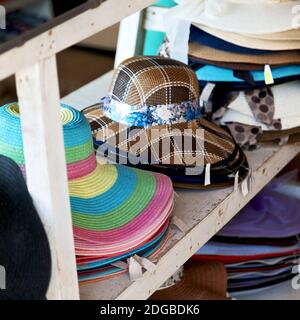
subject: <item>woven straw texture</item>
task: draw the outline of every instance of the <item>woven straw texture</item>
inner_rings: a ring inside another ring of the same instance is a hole
[[[228,158],[234,152],[235,144],[230,134],[218,126],[202,118],[191,122],[184,122],[167,126],[155,126],[150,129],[139,127],[128,127],[117,123],[106,117],[103,113],[101,104],[84,109],[84,114],[89,121],[94,138],[98,141],[105,142],[109,145],[124,151],[131,150],[133,145],[139,140],[129,132],[138,130],[138,137],[145,143],[142,149],[137,150],[135,156],[139,156],[142,153],[147,153],[149,159],[154,159],[161,164],[169,160],[169,164],[174,164],[175,160],[181,157],[181,162],[183,166],[187,165],[181,150],[186,150],[186,156],[198,157],[202,156],[204,159],[204,164],[215,164]],[[173,136],[174,131],[179,132],[182,136],[186,137],[190,136],[193,140],[188,143],[195,148],[188,150],[184,145],[185,140],[184,138],[182,147],[177,147],[175,143],[170,144],[170,154],[162,154],[162,146],[163,142]],[[159,141],[156,137],[152,138],[153,129],[159,129]],[[152,150],[159,150],[160,154],[152,154]],[[203,131],[197,131],[197,129],[203,129]],[[124,135],[128,139],[123,139]]]
[[[188,67],[182,63],[174,60],[161,57],[136,57],[126,60],[116,69],[109,94],[111,98],[123,103],[131,105],[164,105],[185,102],[183,101],[195,100],[199,98],[199,88],[198,81],[193,71]]]
[[[90,261],[102,261],[101,266],[110,270],[105,272],[99,271],[91,279],[101,279],[120,273],[120,269],[109,266],[110,260],[105,262],[101,260],[113,257],[115,262],[128,256],[133,252],[138,252],[147,256],[156,252],[164,238],[168,225],[169,218],[173,208],[173,188],[169,178],[162,175],[117,165],[103,165],[97,164],[93,148],[93,143],[89,123],[81,113],[70,107],[63,105],[61,109],[65,148],[69,181],[69,189],[73,223],[76,253],[79,262],[81,256]],[[18,105],[14,103],[0,108],[0,153],[8,156],[15,160],[25,172],[22,138]],[[86,265],[83,269],[88,272],[92,266]]]

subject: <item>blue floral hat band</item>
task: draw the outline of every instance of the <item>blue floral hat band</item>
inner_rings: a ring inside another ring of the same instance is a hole
[[[105,116],[116,122],[131,126],[137,126],[146,127],[154,125],[165,125],[195,120],[201,118],[201,111],[202,107],[200,107],[199,99],[182,102],[178,104],[154,105],[131,105],[120,102],[109,97],[102,98],[103,104],[103,111]]]

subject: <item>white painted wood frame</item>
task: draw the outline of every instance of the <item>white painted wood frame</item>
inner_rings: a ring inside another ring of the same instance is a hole
[[[95,8],[84,12],[58,25],[34,38],[25,42],[22,46],[16,47],[5,52],[0,55],[0,80],[2,80],[23,68],[32,65],[57,53],[111,26],[132,14],[141,10],[154,3],[156,0],[107,0]]]
[[[141,11],[136,13],[122,20],[120,24],[119,31],[117,46],[115,61],[115,69],[123,60],[127,59],[136,55],[141,55],[143,51],[143,34],[144,36],[143,27],[143,12]]]
[[[48,299],[79,299],[79,294],[76,267],[75,254],[69,196],[62,126],[61,121],[59,89],[55,54],[54,55],[16,73],[16,83],[20,108],[27,182],[29,190],[45,227],[50,242],[52,257],[52,275],[50,287],[48,291]]]
[[[0,80],[15,74],[18,97],[20,107],[27,180],[29,190],[46,229],[50,243],[52,255],[52,274],[50,286],[47,295],[48,299],[79,299],[79,291],[77,275],[69,196],[64,148],[63,134],[60,115],[60,105],[59,88],[56,61],[56,53],[65,49],[118,22],[122,19],[142,9],[155,2],[155,0],[107,0],[98,7],[87,11],[49,30],[19,46],[0,54]]]
[[[52,251],[53,270],[51,283],[48,294],[48,299],[78,299],[79,297],[68,188],[62,129],[60,115],[59,92],[55,54],[83,40],[156,2],[156,0],[107,0],[98,7],[87,11],[59,25],[15,48],[0,54],[0,80],[15,74],[20,107],[28,186],[48,234]],[[155,274],[146,273],[140,281],[129,283],[125,277],[110,282],[107,286],[102,283],[82,288],[81,293],[83,298],[145,299],[199,248],[240,210],[265,184],[269,182],[280,169],[299,152],[299,147],[285,146],[279,149],[265,149],[263,153],[253,153],[251,163],[255,164],[252,191],[246,198],[241,198],[239,193],[227,189],[216,193],[216,198],[210,198],[208,195],[180,192],[181,201],[177,202],[175,213],[189,226],[189,231],[184,234],[175,233],[173,238],[171,238],[167,249],[157,263],[157,270]],[[142,24],[138,13],[133,19],[135,27],[132,39],[138,40],[137,31]],[[130,43],[126,55],[137,51],[137,43]],[[198,204],[201,197],[208,202],[206,206]],[[187,209],[190,215],[185,216]]]

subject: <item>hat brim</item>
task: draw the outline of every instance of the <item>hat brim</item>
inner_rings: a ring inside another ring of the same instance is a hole
[[[134,174],[138,173],[140,180],[140,184],[134,186],[133,192],[129,192],[126,199],[122,199],[122,203],[113,204],[114,199],[120,197],[124,187],[126,185],[130,191],[129,180],[127,176],[127,184],[123,182],[122,177],[115,181],[113,188],[111,188],[101,196],[95,198],[95,208],[101,206],[113,206],[113,210],[104,209],[105,212],[84,214],[77,215],[73,212],[75,243],[76,251],[82,255],[99,255],[103,257],[128,251],[152,237],[162,226],[169,218],[173,208],[173,191],[170,179],[166,176],[155,173],[144,172],[140,170],[121,166],[117,166],[120,170],[121,174],[131,172]],[[147,181],[147,177],[155,180],[152,188],[150,180],[150,190],[146,196],[141,196],[147,188],[143,182]],[[73,202],[72,210],[77,210]]]
[[[169,135],[162,134],[159,139],[152,141],[149,130],[159,128],[155,126],[149,128],[125,126],[106,117],[102,109],[102,105],[98,104],[82,110],[89,121],[94,139],[94,146],[98,155],[110,161],[135,166],[144,170],[148,170],[165,174],[171,178],[176,186],[186,188],[188,187],[201,189],[230,186],[234,183],[234,177],[238,170],[240,181],[246,177],[249,171],[249,167],[246,157],[241,148],[236,145],[228,132],[208,121],[201,119],[188,123],[180,123],[173,125],[158,127],[169,132]],[[185,159],[182,155],[182,149],[173,147],[167,156],[160,153],[155,159],[154,164],[148,163],[148,159],[153,159],[153,146],[156,143],[160,144],[157,150],[161,151],[162,147],[163,139],[170,139],[173,129],[181,131],[184,137],[192,137],[193,141],[192,145],[194,149],[189,153],[194,157],[203,161],[202,168],[210,162],[211,168],[211,185],[204,187],[205,173],[190,175],[186,174],[186,168],[193,168],[193,165],[187,165]],[[131,153],[130,148],[135,142],[130,135],[131,130],[135,130],[143,136],[144,149],[140,152]],[[195,126],[199,129],[203,129],[202,135],[195,134]],[[135,164],[131,164],[127,159],[133,159]],[[110,135],[107,139],[107,134],[106,129]],[[142,158],[141,153],[147,157]],[[194,146],[201,146],[198,149]]]

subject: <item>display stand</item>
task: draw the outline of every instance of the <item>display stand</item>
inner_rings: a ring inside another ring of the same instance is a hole
[[[44,26],[41,30],[27,35],[20,40],[0,48],[0,81],[15,73],[21,116],[28,184],[30,191],[47,231],[51,246],[53,267],[48,299],[79,299],[79,288],[77,279],[72,227],[62,129],[59,110],[60,104],[56,65],[56,54],[65,49],[136,13],[138,13],[121,24],[122,28],[120,34],[119,45],[125,42],[123,37],[130,39],[127,49],[121,48],[117,55],[119,60],[137,53],[139,35],[136,31],[141,27],[141,11],[156,0],[94,0]],[[252,191],[245,197],[241,196],[240,191],[235,192],[230,188],[214,192],[180,192],[176,204],[175,215],[179,216],[188,226],[188,231],[184,233],[174,229],[164,252],[157,262],[156,272],[152,274],[146,272],[141,280],[131,283],[126,275],[122,277],[88,286],[80,287],[81,299],[146,299],[170,276],[221,228],[290,161],[300,152],[300,146],[275,147],[262,148],[248,155],[253,174]],[[111,73],[78,90],[62,100],[80,109],[100,100],[100,94],[104,94],[111,77]]]

